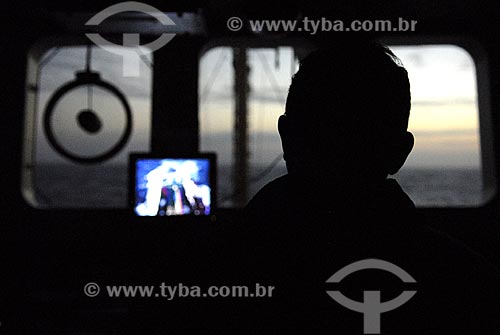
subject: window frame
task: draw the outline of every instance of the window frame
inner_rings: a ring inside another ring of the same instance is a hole
[[[28,50],[26,64],[25,102],[24,106],[22,150],[21,161],[21,192],[22,198],[32,209],[41,210],[53,210],[60,211],[76,209],[80,211],[88,211],[127,210],[127,207],[120,208],[114,207],[80,207],[76,208],[70,207],[47,207],[40,205],[37,199],[34,168],[36,167],[36,154],[37,120],[39,111],[38,100],[38,92],[40,85],[40,62],[45,55],[53,48],[76,47],[98,47],[93,44],[89,44],[89,40],[85,36],[74,34],[64,34],[60,35],[46,36],[35,41]],[[153,104],[153,96],[154,68],[151,69],[151,104]],[[112,35],[108,36],[110,41],[119,41],[118,35]],[[134,131],[134,127],[132,123],[132,134]],[[127,167],[129,163],[124,163]],[[125,204],[128,199],[124,199]]]
[[[403,36],[397,37],[392,36],[377,39],[382,43],[389,45],[404,45],[411,46],[441,44],[454,45],[463,49],[472,57],[476,71],[476,82],[478,110],[480,155],[482,179],[483,183],[482,187],[483,199],[482,203],[476,206],[448,206],[442,208],[451,209],[474,209],[490,207],[497,197],[498,185],[496,163],[496,154],[494,146],[494,127],[492,117],[491,88],[489,74],[490,67],[488,54],[485,49],[479,41],[471,37],[455,36]],[[432,207],[419,207],[425,209],[438,209],[441,207]]]
[[[434,35],[420,36],[402,35],[398,36],[382,36],[374,39],[386,45],[410,46],[427,45],[453,45],[464,49],[471,57],[474,63],[476,72],[476,87],[477,91],[479,144],[481,166],[482,188],[482,202],[476,206],[419,206],[418,209],[427,210],[452,209],[477,209],[489,207],[494,203],[498,195],[498,184],[496,166],[496,155],[494,145],[494,126],[492,122],[492,111],[489,72],[489,58],[486,50],[479,41],[471,37]],[[261,38],[257,37],[244,37],[218,38],[210,39],[201,49],[199,56],[199,64],[204,54],[215,47],[232,47],[243,46],[251,48],[276,48],[284,46],[296,46],[307,47],[314,49],[318,45],[311,40],[303,38],[281,38],[265,36]]]

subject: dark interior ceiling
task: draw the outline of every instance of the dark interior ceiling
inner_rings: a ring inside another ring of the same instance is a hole
[[[326,17],[330,19],[388,19],[396,17],[401,17],[419,20],[419,31],[435,31],[438,27],[440,31],[461,32],[466,32],[482,30],[496,22],[500,22],[500,6],[498,1],[492,0],[477,1],[473,0],[458,1],[454,0],[437,1],[433,0],[413,0],[391,1],[367,0],[307,1],[303,0],[275,1],[253,0],[255,1],[230,0],[188,1],[174,0],[170,1],[152,0],[145,0],[144,2],[166,12],[194,12],[203,13],[207,21],[207,26],[211,34],[228,34],[225,21],[232,16],[238,16],[244,19],[254,19],[316,17]],[[21,16],[32,15],[39,15],[43,12],[61,11],[70,13],[79,12],[96,12],[121,1],[68,1],[64,2],[43,0],[3,4],[2,16],[11,17],[13,12]]]

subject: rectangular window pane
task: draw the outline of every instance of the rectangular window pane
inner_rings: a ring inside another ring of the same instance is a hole
[[[284,113],[284,106],[291,77],[297,68],[297,63],[292,47],[282,47],[274,49],[247,49],[247,63],[249,70],[248,111],[248,143],[249,153],[247,162],[249,171],[247,183],[247,200],[251,198],[261,187],[271,180],[287,172],[282,157],[281,142],[277,129],[277,118]],[[233,51],[231,47],[220,47],[209,50],[200,61],[200,123],[201,151],[215,151],[218,155],[218,162],[219,204],[223,207],[239,206],[234,201],[234,159],[237,150],[234,146],[235,131],[234,127],[235,109]]]
[[[148,151],[149,147],[151,120],[151,68],[152,59],[148,53],[143,53],[139,77],[124,77],[121,50],[105,50],[97,47],[75,46],[61,46],[31,53],[28,71],[29,91],[27,95],[27,119],[25,139],[25,164],[23,174],[25,195],[34,206],[45,208],[125,208],[127,204],[127,166],[129,152]],[[127,118],[127,107],[130,111],[130,119]],[[127,134],[127,124],[131,125]]]
[[[411,85],[412,101],[409,129],[415,136],[415,147],[402,170],[394,176],[419,207],[476,206],[484,203],[479,125],[476,70],[473,59],[463,48],[453,45],[419,45],[415,46],[391,46],[392,50],[402,61],[408,71]],[[247,183],[249,200],[264,184],[279,176],[286,173],[284,162],[281,158],[282,149],[277,129],[277,119],[284,111],[285,100],[292,75],[299,67],[292,47],[282,47],[273,49],[247,48],[248,81],[249,87],[247,106],[248,156],[247,161],[249,172]],[[219,166],[218,180],[220,204],[225,207],[242,206],[234,201],[234,164],[235,154],[239,150],[234,146],[235,131],[235,73],[233,48],[228,46],[210,49],[200,60],[200,142],[202,151],[214,151],[218,154]]]
[[[482,170],[479,131],[479,116],[477,95],[476,71],[473,58],[462,48],[452,45],[421,45],[419,46],[396,46],[391,48],[400,58],[408,71],[411,85],[412,101],[409,129],[415,136],[415,146],[404,167],[395,177],[418,206],[476,206],[483,202]]]

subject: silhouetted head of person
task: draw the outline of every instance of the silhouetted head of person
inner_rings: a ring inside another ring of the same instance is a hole
[[[286,103],[285,114],[279,118],[278,127],[282,142],[285,160],[289,174],[300,174],[325,181],[344,182],[367,182],[385,179],[388,175],[396,173],[402,166],[413,147],[414,140],[412,134],[407,131],[410,108],[410,87],[407,72],[398,58],[386,47],[373,43],[362,43],[358,44],[341,44],[333,48],[314,51],[302,60],[298,72],[293,76]]]

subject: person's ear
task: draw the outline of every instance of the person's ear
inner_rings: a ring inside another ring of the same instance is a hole
[[[287,154],[289,146],[288,144],[289,140],[289,121],[286,115],[284,114],[279,117],[278,122],[278,131],[281,138],[283,154],[283,157],[286,162],[287,159]]]
[[[414,146],[414,138],[413,134],[409,132],[405,132],[401,138],[395,143],[391,147],[392,154],[391,152],[392,159],[389,161],[388,172],[391,175],[397,173],[404,164],[408,156],[412,150]]]
[[[284,114],[280,116],[278,120],[278,131],[282,139],[288,135],[289,131],[288,132],[289,125],[289,121],[286,115]]]

